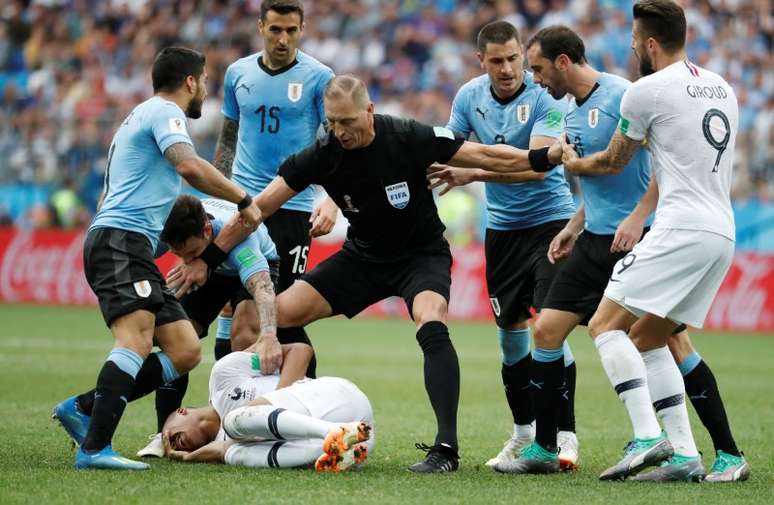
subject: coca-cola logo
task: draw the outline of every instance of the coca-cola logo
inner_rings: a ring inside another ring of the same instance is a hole
[[[0,299],[8,301],[29,301],[64,304],[75,304],[79,305],[96,303],[96,298],[87,283],[83,273],[82,252],[84,232],[72,234],[58,233],[49,234],[29,232],[17,232],[13,236],[1,259],[0,268]]]
[[[729,328],[747,330],[758,330],[771,329],[774,324],[774,308],[769,300],[772,289],[774,273],[774,258],[750,254],[741,254],[734,257],[734,262],[728,275],[720,289],[710,310],[706,323],[706,327],[719,328]]]

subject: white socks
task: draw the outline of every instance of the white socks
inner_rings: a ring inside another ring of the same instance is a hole
[[[601,359],[603,367],[611,383],[628,411],[636,438],[643,439],[655,438],[660,435],[661,430],[653,410],[646,377],[646,369],[640,354],[625,332],[620,330],[613,330],[601,334],[594,341]]]
[[[535,421],[529,424],[523,425],[514,424],[513,438],[526,438],[535,439]]]
[[[288,468],[312,465],[323,452],[322,446],[323,440],[307,440],[277,441],[250,443],[237,443],[228,448],[225,455],[225,462],[230,465],[236,465],[257,468]]]
[[[647,381],[654,408],[666,431],[669,439],[673,446],[676,454],[689,457],[697,456],[698,452],[692,434],[685,402],[685,390],[683,378],[667,346],[641,353],[647,372]]]
[[[257,437],[277,440],[294,439],[324,439],[329,432],[341,425],[328,422],[271,405],[258,405],[238,408],[226,415],[222,422],[224,430],[230,437],[236,440],[242,440]]]

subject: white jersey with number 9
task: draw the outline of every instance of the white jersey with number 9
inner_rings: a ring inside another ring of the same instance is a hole
[[[622,98],[620,128],[622,134],[636,141],[645,139],[652,155],[654,172],[659,187],[659,199],[653,228],[696,230],[717,233],[733,241],[735,237],[735,228],[730,199],[730,191],[739,113],[737,99],[731,86],[720,76],[683,59],[651,75],[642,78],[629,87]]]

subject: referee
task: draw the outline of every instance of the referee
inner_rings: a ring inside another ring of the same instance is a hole
[[[312,184],[321,184],[349,220],[348,238],[342,250],[319,265],[278,297],[278,327],[303,326],[321,318],[342,314],[351,318],[372,304],[393,295],[402,296],[417,327],[416,337],[424,354],[425,386],[439,424],[434,446],[417,445],[428,452],[424,461],[411,465],[410,470],[421,473],[455,471],[458,467],[456,420],[459,391],[459,365],[446,323],[452,258],[426,177],[426,170],[433,162],[448,163],[461,167],[486,167],[494,171],[510,172],[551,169],[550,159],[558,161],[557,148],[526,151],[503,145],[486,145],[468,142],[444,127],[430,127],[414,121],[375,114],[364,83],[353,76],[345,75],[333,78],[324,91],[324,107],[330,129],[328,136],[287,159],[279,169],[278,176],[255,199],[265,217],[271,215],[286,201]]]

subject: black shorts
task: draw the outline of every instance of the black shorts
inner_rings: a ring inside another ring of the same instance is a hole
[[[279,287],[277,294],[289,287],[305,273],[307,261],[311,240],[309,233],[311,227],[310,218],[312,213],[283,209],[279,209],[264,222],[267,227],[270,236],[275,245],[280,258],[279,269]]]
[[[544,306],[543,302],[558,268],[547,260],[547,253],[550,242],[565,227],[567,220],[550,221],[531,228],[515,230],[501,230],[487,229],[485,238],[486,278],[491,306],[498,326],[503,328],[531,317],[530,307],[534,307],[538,312]]]
[[[155,325],[159,326],[187,318],[181,305],[169,289],[155,263],[151,244],[145,236],[139,233],[111,228],[98,228],[90,231],[85,240],[83,253],[85,275],[90,286],[97,297],[104,320],[109,327],[115,319],[138,310],[146,310],[155,313]]]
[[[440,241],[437,246],[396,261],[375,263],[367,261],[345,248],[328,258],[301,278],[314,287],[332,307],[333,315],[343,314],[350,319],[369,306],[391,296],[399,296],[403,298],[411,315],[414,297],[422,291],[432,291],[441,295],[448,301],[451,282],[451,271],[452,259],[448,243]]]
[[[216,272],[210,275],[206,283],[195,291],[190,291],[179,300],[186,313],[191,320],[196,321],[203,330],[198,337],[203,338],[207,336],[209,327],[216,318],[226,303],[230,304],[232,311],[236,310],[238,304],[246,300],[252,301],[252,295],[247,291],[238,275],[224,275]],[[279,267],[279,261],[269,261],[270,273],[274,285],[275,293],[278,289]]]

